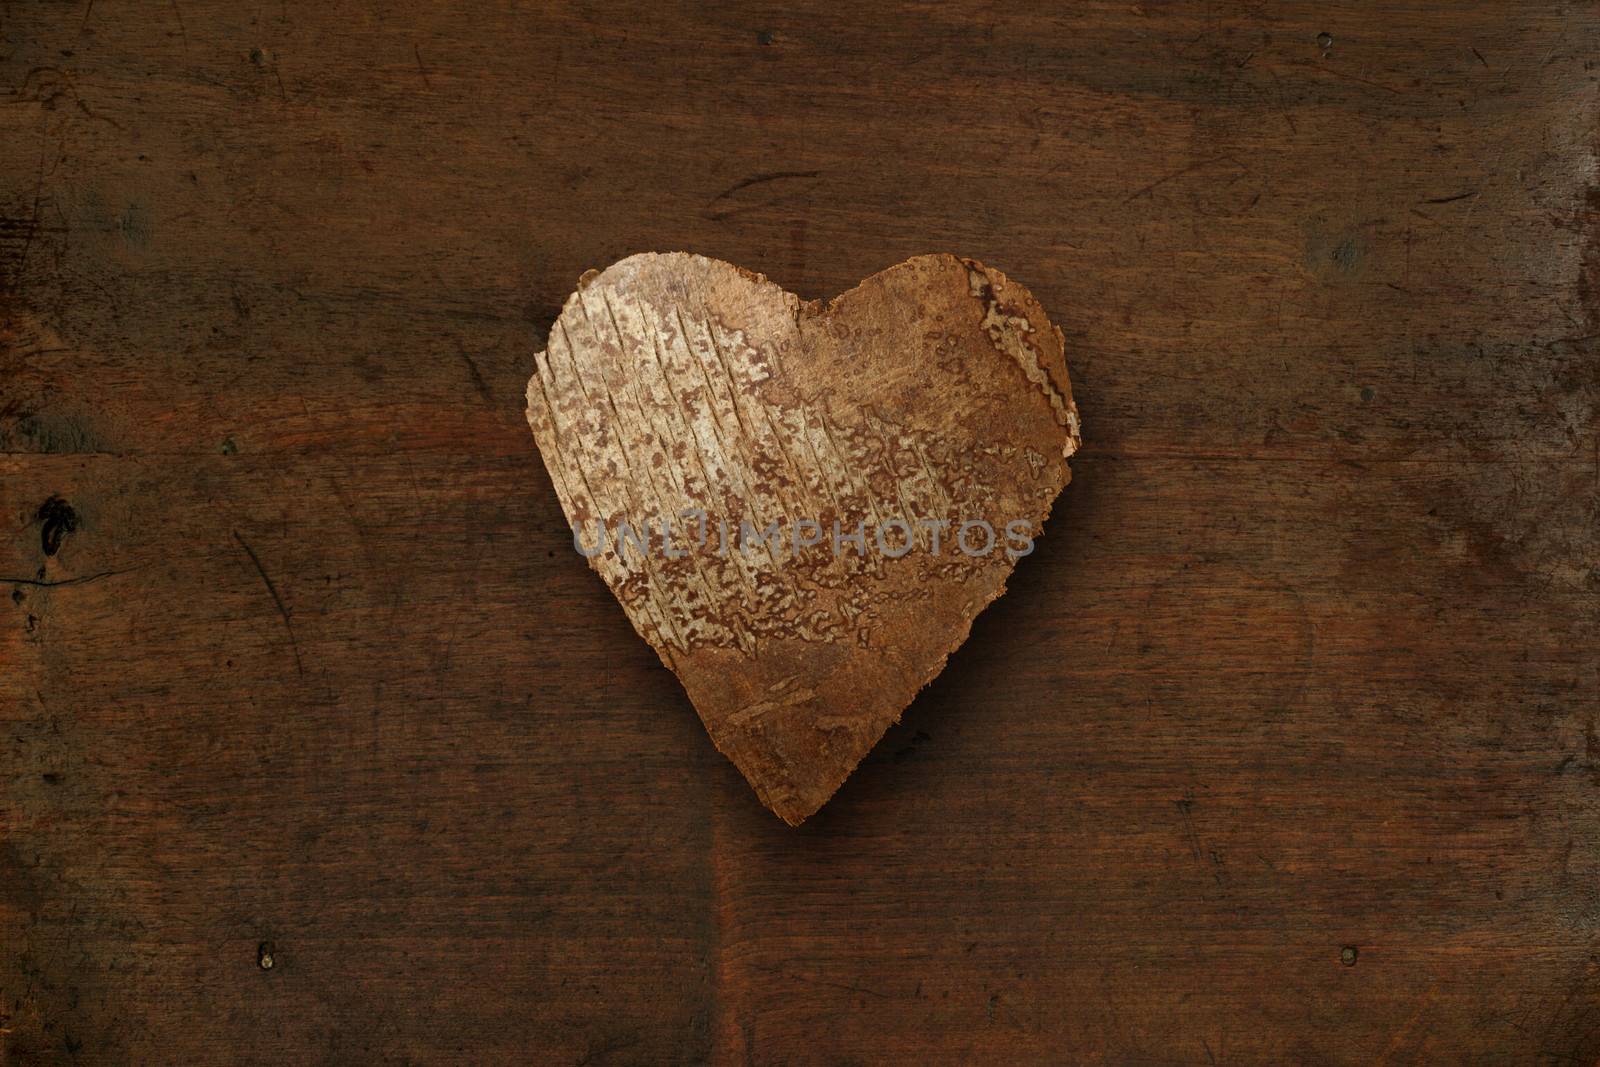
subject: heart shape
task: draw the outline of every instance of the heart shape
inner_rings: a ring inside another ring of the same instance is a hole
[[[528,387],[528,421],[581,551],[610,587],[635,627],[678,676],[716,746],[735,763],[767,806],[793,826],[820,808],[966,637],[976,614],[1002,594],[1017,558],[1027,552],[1070,474],[1067,462],[1080,443],[1061,335],[1027,291],[994,269],[949,255],[919,256],[878,273],[826,305],[802,300],[759,275],[696,254],[638,254],[582,278],[560,314]]]

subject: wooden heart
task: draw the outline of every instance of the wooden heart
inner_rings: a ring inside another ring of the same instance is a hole
[[[768,808],[794,826],[821,807],[967,635],[974,617],[1002,593],[1017,558],[1027,553],[1064,484],[1080,437],[1060,335],[1025,288],[977,262],[943,254],[917,257],[883,271],[828,304],[804,301],[761,276],[701,255],[639,254],[583,277],[555,323],[528,388],[528,420],[581,552],[618,598],[634,626],[678,676],[716,746],[736,764]]]

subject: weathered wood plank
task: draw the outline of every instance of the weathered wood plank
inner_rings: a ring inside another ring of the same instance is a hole
[[[1047,10],[908,5],[761,8],[655,4],[244,7],[211,1],[0,5],[0,803],[0,1062],[614,1062],[1589,1063],[1600,1057],[1597,578],[1600,444],[1594,226],[1597,13],[1572,4],[1084,3]],[[1005,266],[1063,328],[1087,442],[1043,540],[963,649],[822,813],[795,832],[774,821],[707,741],[679,688],[576,554],[520,411],[532,359],[579,273],[638,250],[683,248],[752,267],[805,298],[824,298],[907,256],[944,249]]]

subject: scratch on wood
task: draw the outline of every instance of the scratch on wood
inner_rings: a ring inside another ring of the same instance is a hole
[[[1196,861],[1203,859],[1203,848],[1192,818],[1193,796],[1186,796],[1174,802],[1182,821],[1185,838]]]
[[[743,189],[756,185],[785,179],[806,178],[816,178],[820,176],[820,171],[816,170],[808,171],[783,171],[758,174],[737,182],[712,199],[712,203],[719,201]]]
[[[742,191],[758,185],[791,180],[814,180],[821,176],[821,170],[792,170],[760,173],[738,181],[712,198],[707,205],[709,219],[718,220],[727,218],[747,208],[743,206],[731,206],[718,210],[712,210],[717,204]]]
[[[1409,1038],[1414,1028],[1437,998],[1440,990],[1440,982],[1436,979],[1424,994],[1411,1014],[1393,1034],[1387,1046],[1373,1062],[1377,1065],[1387,1064]]]
[[[491,389],[463,342],[457,337],[456,342],[459,355],[467,367],[473,386],[483,400],[492,403],[493,397]]]
[[[169,0],[171,7],[179,26],[181,34],[186,52],[189,48],[190,43],[183,17],[176,1],[177,0]]]
[[[890,999],[886,993],[853,983],[834,981],[770,966],[757,966],[757,970],[777,976],[789,981],[794,981],[852,992],[881,999]]]
[[[1447,204],[1471,198],[1476,197],[1480,194],[1478,190],[1469,190],[1458,194],[1442,197],[1427,199],[1421,202],[1432,205],[1438,205]]]
[[[6,577],[0,578],[0,584],[6,583],[48,588],[86,584],[106,578],[127,573],[136,568],[98,572],[94,574],[59,580],[31,579],[19,577]]]
[[[297,641],[292,626],[290,613],[256,553],[235,529],[232,534],[251,560],[278,610],[283,622],[290,641],[298,673],[304,675],[303,665]]]
[[[1286,106],[1282,82],[1277,72],[1269,67],[1268,72],[1273,79],[1276,90],[1278,110],[1288,125],[1292,134],[1298,134],[1298,129]]]
[[[1396,95],[1400,95],[1401,91],[1391,86],[1339,70],[1330,66],[1319,66],[1312,68],[1318,72],[1327,74]]]
[[[432,88],[428,73],[420,55],[420,47],[414,42],[413,47],[414,54],[419,72],[426,88],[430,90]]]
[[[1247,166],[1231,155],[1221,155],[1197,162],[1166,175],[1130,194],[1126,199],[1131,201],[1150,194],[1157,188],[1180,177],[1220,162],[1230,162],[1244,172],[1250,171]]]

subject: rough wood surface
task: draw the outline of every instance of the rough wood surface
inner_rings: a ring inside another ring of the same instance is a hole
[[[1579,3],[1087,2],[1069,5],[277,4],[0,2],[0,817],[0,1043],[8,1063],[658,1063],[1575,1064],[1600,1057],[1600,664],[1597,660],[1596,8]],[[686,249],[758,270],[803,298],[826,298],[915,253],[951,248],[1021,278],[1064,333],[1087,435],[1049,531],[952,661],[819,814],[794,831],[762,810],[602,583],[572,561],[571,533],[522,415],[532,360],[581,272],[643,248]]]
[[[793,826],[819,809],[968,635],[974,617],[1000,595],[1018,557],[1031,553],[1081,440],[1060,335],[1029,294],[998,271],[949,255],[920,256],[875,275],[828,304],[802,301],[766,279],[721,261],[683,254],[638,254],[584,278],[563,309],[527,388],[528,418],[580,550],[621,602],[634,626],[678,676],[717,747],[733,760],[767,806]]]

